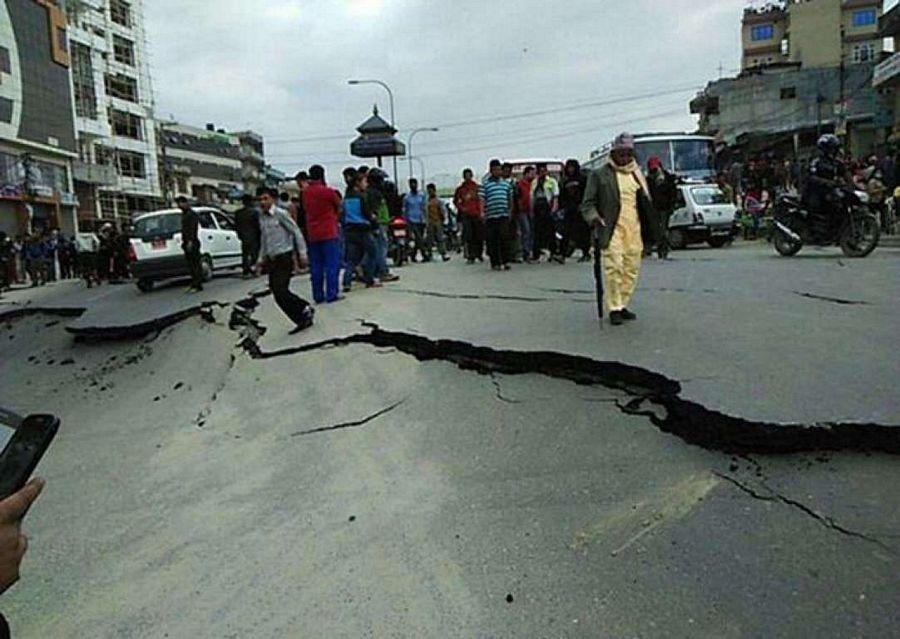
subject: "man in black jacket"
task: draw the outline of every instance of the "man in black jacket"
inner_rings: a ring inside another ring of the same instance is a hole
[[[247,194],[242,197],[242,207],[235,212],[235,228],[241,243],[243,276],[247,278],[252,277],[253,268],[258,260],[260,241],[259,212],[255,205],[255,198],[251,195]]]
[[[677,180],[675,176],[664,168],[658,156],[651,156],[648,160],[647,166],[648,170],[647,180],[654,207],[659,220],[657,252],[660,259],[667,259],[670,249],[668,238],[668,227],[670,218],[675,208],[677,196]]]
[[[199,233],[199,217],[189,204],[187,198],[181,196],[176,199],[176,204],[182,213],[181,219],[182,246],[191,277],[191,284],[187,291],[191,293],[202,291],[203,274],[201,264],[201,255]]]

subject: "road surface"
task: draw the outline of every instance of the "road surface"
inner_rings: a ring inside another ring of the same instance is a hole
[[[590,264],[522,266],[504,274],[460,262],[408,266],[383,290],[355,291],[339,304],[319,308],[314,329],[294,337],[260,280],[216,279],[199,298],[172,286],[144,296],[130,285],[84,290],[78,282],[6,294],[0,303],[0,403],[21,413],[51,411],[63,417],[62,430],[39,468],[49,485],[25,522],[31,542],[21,581],[0,601],[17,637],[762,637],[887,637],[900,628],[900,464],[900,403],[896,398],[900,249],[885,249],[864,260],[847,260],[829,249],[778,259],[766,244],[677,252],[671,262],[646,261],[634,308],[640,320],[622,327],[597,325]],[[292,287],[307,295],[308,281],[297,277]]]

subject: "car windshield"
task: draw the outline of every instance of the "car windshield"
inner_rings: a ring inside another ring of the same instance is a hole
[[[152,215],[140,218],[134,224],[131,236],[138,238],[142,238],[160,235],[171,235],[181,231],[181,218],[179,214],[175,213]]]
[[[721,205],[729,204],[727,196],[717,187],[697,187],[691,189],[691,196],[695,203],[700,206]]]

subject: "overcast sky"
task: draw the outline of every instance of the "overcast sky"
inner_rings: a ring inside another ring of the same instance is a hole
[[[315,162],[324,164],[333,180],[343,165],[361,163],[349,157],[349,144],[375,102],[389,120],[387,94],[377,86],[347,86],[349,78],[379,78],[394,88],[397,120],[404,142],[413,126],[438,126],[442,131],[416,135],[413,152],[424,159],[428,176],[459,173],[464,166],[483,168],[490,157],[587,157],[589,152],[623,130],[692,131],[697,120],[688,113],[688,99],[708,81],[718,77],[720,64],[726,73],[735,73],[740,63],[740,17],[747,0],[567,0],[145,0],[146,21],[158,115],[202,127],[207,121],[229,130],[254,129],[265,137],[267,159],[290,174]],[[545,114],[509,118],[538,110]],[[405,160],[399,174],[406,180]]]

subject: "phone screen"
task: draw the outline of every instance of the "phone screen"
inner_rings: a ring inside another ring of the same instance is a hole
[[[26,418],[13,433],[0,454],[0,500],[21,489],[34,470],[56,433],[60,420],[50,415],[34,415]]]

